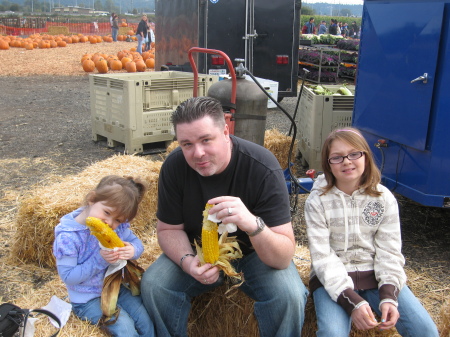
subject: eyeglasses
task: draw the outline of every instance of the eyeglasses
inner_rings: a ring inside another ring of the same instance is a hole
[[[343,162],[344,160],[344,158],[346,158],[350,160],[356,160],[360,158],[364,155],[364,153],[363,151],[359,151],[357,152],[353,152],[345,156],[335,156],[328,159],[329,164],[338,164]]]

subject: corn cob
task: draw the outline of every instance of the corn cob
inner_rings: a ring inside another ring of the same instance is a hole
[[[203,222],[201,238],[202,244],[203,256],[205,263],[215,264],[219,258],[218,225],[212,221],[208,220],[209,210],[213,205],[207,204],[203,213]]]
[[[92,235],[96,236],[99,241],[105,248],[109,248],[124,247],[124,243],[122,241],[114,231],[105,223],[99,219],[94,217],[86,217],[86,224],[90,229]]]
[[[207,204],[203,213],[202,240],[202,247],[199,246],[196,241],[194,242],[196,247],[198,257],[202,265],[208,263],[218,266],[224,273],[240,283],[232,287],[233,288],[239,286],[243,281],[243,277],[242,273],[237,273],[229,262],[232,260],[237,259],[242,257],[242,252],[236,239],[236,237],[229,237],[228,232],[224,232],[218,240],[218,225],[208,219],[208,211],[213,205]]]
[[[128,261],[124,268],[118,270],[104,279],[101,296],[102,322],[107,322],[114,314],[118,314],[117,302],[120,288],[121,283],[122,284],[131,290],[133,296],[140,295],[140,277],[144,271],[136,262]],[[99,241],[103,247],[108,248],[124,247],[125,245],[115,232],[105,223],[99,219],[94,217],[88,217],[86,220],[86,225],[90,228],[91,232]]]

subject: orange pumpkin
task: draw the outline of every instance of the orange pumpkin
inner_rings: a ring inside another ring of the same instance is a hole
[[[132,59],[128,57],[123,57],[121,60],[122,64],[122,68],[124,69],[126,68],[126,64],[132,61]]]
[[[5,40],[0,40],[0,50],[9,50],[10,48],[9,43]]]
[[[86,59],[85,61],[84,59],[82,66],[84,71],[87,72],[93,72],[95,68],[95,64],[92,60],[88,59]]]
[[[149,68],[154,68],[155,64],[155,59],[153,58],[148,58],[145,63],[147,64],[145,65]]]
[[[126,63],[126,68],[127,72],[136,72],[136,63],[133,61],[129,61],[131,62]]]
[[[144,61],[143,60],[139,60],[135,62],[136,66],[137,73],[138,72],[145,72],[146,68],[146,65]]]
[[[106,60],[102,58],[98,60],[96,64],[95,64],[97,69],[99,73],[107,73],[108,71],[108,65]]]
[[[122,67],[122,62],[119,60],[116,59],[112,60],[110,64],[111,64],[111,70],[122,70],[123,66]]]
[[[57,43],[58,47],[66,47],[67,45],[68,44],[64,41],[60,41],[58,42]]]

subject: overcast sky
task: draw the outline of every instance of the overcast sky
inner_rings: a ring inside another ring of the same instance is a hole
[[[315,3],[319,2],[337,4],[346,4],[361,5],[363,4],[363,0],[304,0],[301,2],[305,4],[310,3]]]

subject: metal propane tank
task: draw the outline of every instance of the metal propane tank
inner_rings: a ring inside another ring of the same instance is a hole
[[[258,85],[251,81],[245,79],[245,69],[242,64],[245,60],[241,59],[235,59],[239,63],[236,69],[236,95],[235,112],[232,118],[235,122],[234,127],[234,135],[253,142],[260,145],[264,146],[264,141],[267,113],[267,106],[268,96],[260,89]],[[232,79],[224,79],[210,86],[208,92],[208,96],[219,100],[224,108],[231,107],[230,100],[232,89]]]

